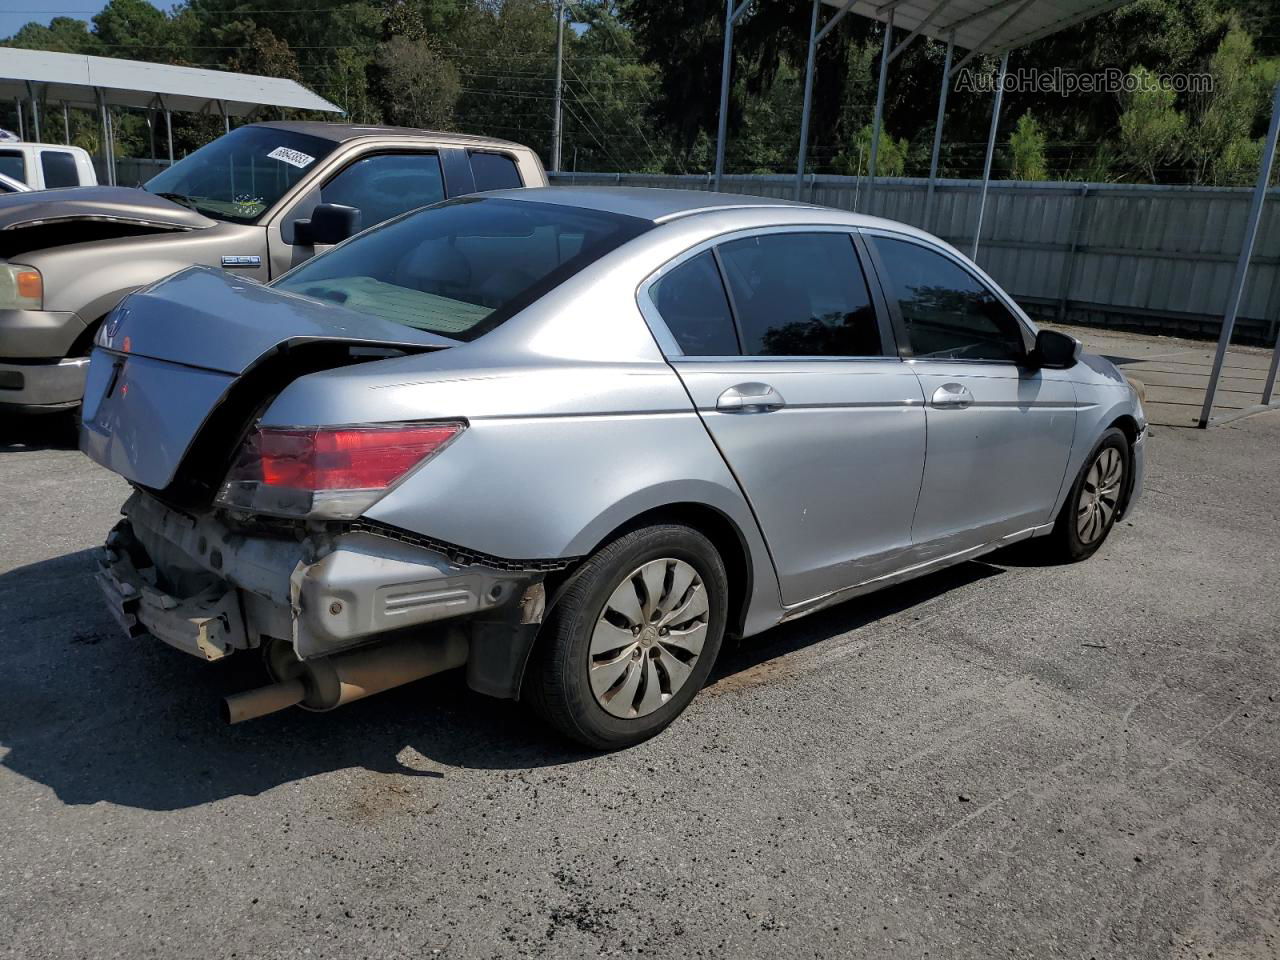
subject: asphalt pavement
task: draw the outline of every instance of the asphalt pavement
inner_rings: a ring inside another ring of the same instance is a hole
[[[658,739],[605,757],[565,746],[515,704],[488,700],[447,674],[321,716],[292,711],[230,729],[216,719],[218,697],[258,682],[253,662],[206,665],[153,641],[123,639],[95,595],[89,554],[113,523],[127,488],[41,424],[0,423],[0,958],[536,957],[1213,958],[1275,960],[1280,948],[1280,416],[1272,412],[1207,431],[1155,428],[1144,504],[1088,563],[1039,567],[1017,554],[972,563],[781,627],[728,652],[688,713]]]

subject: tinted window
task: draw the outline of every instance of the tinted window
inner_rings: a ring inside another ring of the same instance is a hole
[[[849,235],[837,233],[782,233],[749,238],[722,244],[719,251],[741,330],[744,352],[750,355],[793,356],[882,356],[880,333],[864,277]]]
[[[650,286],[649,295],[662,318],[684,354],[692,356],[731,356],[740,352],[731,312],[720,275],[712,254],[708,251],[699,254],[670,271]]]
[[[355,161],[322,187],[321,202],[347,205],[361,209],[363,227],[369,227],[405,212],[441,201],[445,196],[438,156],[433,154],[391,154],[371,156]]]
[[[22,151],[6,150],[0,150],[0,173],[19,181],[26,182],[26,176],[24,158]]]
[[[13,186],[11,186],[8,182],[0,180],[0,193],[6,193],[17,192]]]
[[[76,186],[80,183],[74,155],[68,152],[62,151],[45,150],[40,153],[41,166],[46,188]]]
[[[950,259],[914,243],[882,238],[873,238],[887,275],[888,295],[898,301],[912,352],[919,357],[949,359],[971,359],[1017,362],[1025,357],[1025,348],[1021,324],[999,300],[977,278]]]
[[[516,188],[523,186],[515,163],[510,157],[498,154],[473,152],[470,156],[477,192],[499,189]]]
[[[282,277],[275,286],[308,296],[344,304],[359,313],[460,340],[474,340],[597,259],[653,225],[634,218],[554,204],[468,197],[407,215],[318,256]]]
[[[246,126],[232,131],[195,151],[148,181],[142,188],[152,193],[166,196],[212,218],[241,223],[253,223],[336,147],[332,141],[270,127]]]

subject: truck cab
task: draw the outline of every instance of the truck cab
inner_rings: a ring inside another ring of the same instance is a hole
[[[392,127],[307,122],[247,124],[208,144],[148,181],[142,188],[92,187],[0,196],[0,406],[31,411],[75,408],[82,397],[87,356],[101,320],[129,293],[194,263],[213,266],[264,283],[356,232],[413,209],[453,197],[487,190],[547,185],[542,163],[529,147],[490,138]]]
[[[66,145],[18,142],[1,142],[0,147],[0,174],[25,185],[32,190],[97,185],[97,177],[89,154],[82,148]]]

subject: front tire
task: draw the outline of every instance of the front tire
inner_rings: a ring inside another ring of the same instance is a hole
[[[649,739],[670,724],[685,708],[705,682],[721,647],[727,616],[728,581],[723,562],[712,543],[698,531],[681,525],[664,524],[638,529],[615,540],[584,562],[564,584],[542,629],[522,694],[543,720],[568,737],[594,749],[620,749]]]
[[[1120,429],[1112,427],[1106,431],[1091,452],[1074,483],[1056,521],[1053,533],[1045,540],[1045,548],[1051,559],[1067,562],[1077,562],[1092,556],[1107,538],[1119,514],[1126,493],[1132,459],[1127,437]]]

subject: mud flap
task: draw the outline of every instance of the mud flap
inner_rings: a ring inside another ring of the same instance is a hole
[[[466,665],[466,681],[469,687],[479,693],[501,699],[518,699],[523,677],[545,610],[545,588],[540,581],[529,586],[519,601],[493,611],[489,615],[476,617],[470,621],[470,651]]]

